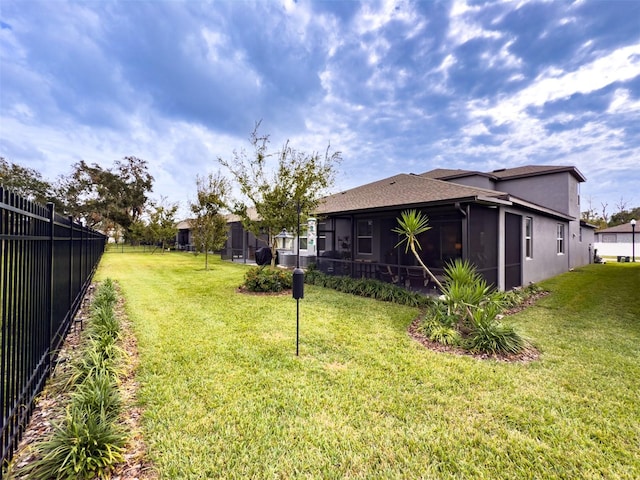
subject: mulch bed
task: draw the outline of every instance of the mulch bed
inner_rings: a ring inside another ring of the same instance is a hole
[[[59,424],[64,420],[67,395],[61,396],[57,387],[51,384],[64,377],[65,372],[69,370],[73,351],[82,348],[81,321],[83,325],[88,319],[96,285],[92,284],[88,289],[82,304],[67,335],[58,356],[55,369],[44,390],[37,399],[31,419],[25,430],[12,461],[13,466],[8,478],[16,480],[27,480],[28,476],[20,475],[20,469],[36,459],[32,447],[35,443],[50,437],[54,424]],[[122,421],[130,435],[129,441],[125,448],[124,463],[117,465],[111,476],[111,480],[156,480],[158,476],[146,455],[147,449],[141,433],[141,409],[135,405],[135,397],[138,385],[135,379],[135,373],[138,363],[137,345],[125,313],[122,297],[120,294],[118,302],[115,308],[116,314],[120,318],[123,335],[121,346],[126,353],[125,368],[127,373],[121,378],[120,391],[123,403]]]

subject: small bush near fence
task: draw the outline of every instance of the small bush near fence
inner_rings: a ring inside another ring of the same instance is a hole
[[[37,459],[17,473],[31,478],[54,479],[79,479],[108,478],[115,465],[123,461],[124,447],[128,437],[126,431],[118,422],[122,404],[118,388],[118,378],[123,371],[121,367],[123,352],[117,343],[121,335],[119,323],[114,311],[117,296],[114,285],[107,279],[98,289],[92,305],[90,325],[86,332],[86,346],[79,350],[60,396],[67,404],[65,418],[54,426],[51,437],[33,446]]]

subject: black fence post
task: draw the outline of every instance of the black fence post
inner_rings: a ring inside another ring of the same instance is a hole
[[[53,332],[55,331],[53,323],[54,323],[54,310],[53,306],[54,296],[54,250],[55,228],[55,207],[53,202],[47,203],[49,222],[48,256],[48,265],[47,286],[46,290],[48,296],[47,300],[48,338],[49,343],[47,359],[45,366],[45,371],[49,372],[52,358]]]

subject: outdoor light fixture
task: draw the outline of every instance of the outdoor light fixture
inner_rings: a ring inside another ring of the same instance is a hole
[[[636,220],[633,218],[630,222],[632,229],[632,260],[635,264],[635,232]]]

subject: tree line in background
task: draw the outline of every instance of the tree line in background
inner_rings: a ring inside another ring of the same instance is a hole
[[[609,214],[609,204],[604,202],[600,203],[600,208],[595,207],[592,198],[587,198],[587,209],[581,213],[581,219],[591,224],[595,225],[600,229],[606,228],[629,223],[633,219],[640,220],[640,207],[630,208],[629,201],[622,198],[615,204],[615,213]]]
[[[219,172],[196,178],[196,200],[188,205],[193,218],[189,219],[193,245],[196,251],[205,253],[205,269],[208,265],[208,253],[223,248],[227,239],[227,213],[237,214],[244,227],[258,238],[266,234],[270,246],[275,249],[276,235],[283,230],[295,232],[299,226],[298,219],[305,223],[307,217],[316,207],[321,196],[334,182],[336,165],[341,159],[340,151],[331,153],[328,145],[323,155],[315,152],[308,154],[292,148],[288,140],[280,150],[269,151],[269,135],[259,134],[260,122],[257,122],[249,138],[253,151],[250,155],[243,150],[234,151],[232,160],[218,159],[218,163],[226,167],[239,187],[241,198],[231,199],[231,183]],[[17,165],[0,156],[0,184],[28,200],[42,203],[53,202],[57,213],[68,215],[90,227],[100,230],[118,241],[128,242],[134,245],[143,243],[156,245],[164,249],[175,244],[177,229],[176,215],[179,205],[151,201],[147,196],[152,190],[154,178],[149,174],[147,161],[129,155],[105,168],[95,163],[89,164],[83,160],[73,165],[71,174],[58,177],[55,182],[48,182],[37,170]]]
[[[148,171],[148,165],[146,161],[133,156],[129,156],[115,162],[111,167],[105,168],[95,163],[89,164],[83,160],[73,165],[71,174],[65,176],[61,175],[53,182],[44,179],[40,173],[34,169],[21,166],[0,157],[0,184],[26,199],[44,204],[49,202],[53,203],[57,213],[67,215],[89,227],[99,230],[117,240],[127,241],[133,244],[146,243],[164,246],[169,240],[172,244],[176,234],[175,217],[178,205],[166,205],[162,202],[153,202],[147,197],[153,186],[153,178]]]

